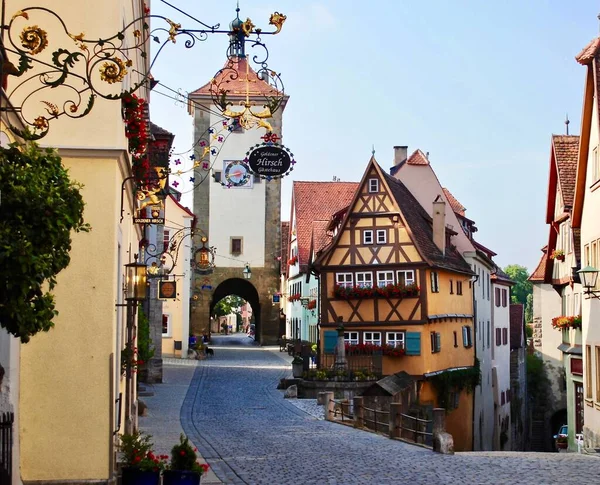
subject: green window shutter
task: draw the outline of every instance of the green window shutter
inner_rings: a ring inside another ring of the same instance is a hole
[[[421,355],[421,332],[406,332],[405,339],[406,337],[406,355]]]
[[[324,331],[324,354],[333,354],[335,350],[337,344],[338,332],[334,330],[329,331]]]

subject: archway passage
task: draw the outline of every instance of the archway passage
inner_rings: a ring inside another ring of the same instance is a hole
[[[210,316],[213,316],[215,305],[224,298],[233,295],[238,296],[250,304],[255,323],[255,327],[256,341],[260,342],[262,329],[259,297],[258,293],[254,285],[247,280],[239,278],[229,278],[219,284],[215,290],[210,305]]]

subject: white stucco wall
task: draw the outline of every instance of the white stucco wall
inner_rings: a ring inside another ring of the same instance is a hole
[[[598,364],[594,358],[596,346],[600,347],[600,326],[598,322],[600,314],[600,299],[583,299],[582,306],[582,331],[584,363],[584,378],[591,375],[592,396],[591,400],[586,400],[584,407],[584,438],[586,446],[595,447],[600,447],[600,410],[595,406],[600,406],[600,396],[596,389],[595,377],[600,371]],[[593,150],[597,148],[600,152],[598,130],[598,114],[596,98],[594,99],[589,148],[589,155],[585,187],[586,192],[584,202],[581,229],[582,267],[595,261],[587,261],[585,247],[593,241],[600,239],[600,224],[597,217],[600,212],[600,189],[591,191],[590,186],[596,188],[592,173]],[[588,344],[591,348],[592,362],[588,362],[585,356],[585,348]],[[600,261],[596,260],[594,266],[599,269]],[[584,396],[586,395],[585,384],[584,386]],[[590,372],[587,367],[591,367]]]

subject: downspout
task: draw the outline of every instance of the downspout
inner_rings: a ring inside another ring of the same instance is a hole
[[[477,350],[477,303],[475,295],[475,282],[478,280],[479,276],[478,274],[470,279],[470,283],[472,291],[473,307],[473,340],[475,352],[475,358],[478,358],[476,350]],[[476,417],[475,415],[476,411],[475,400],[475,389],[473,395],[473,410],[472,429],[475,430],[476,429],[475,422]],[[472,436],[472,450],[474,450],[475,433],[473,431]]]

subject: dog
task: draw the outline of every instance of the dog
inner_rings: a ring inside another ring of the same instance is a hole
[[[212,348],[206,347],[206,353],[207,357],[210,356],[214,356],[214,350]]]

